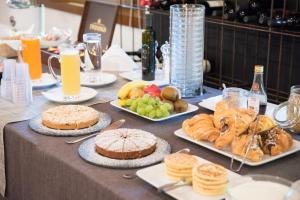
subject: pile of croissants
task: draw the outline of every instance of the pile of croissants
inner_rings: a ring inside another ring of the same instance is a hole
[[[216,104],[216,108],[213,115],[205,114],[199,114],[183,122],[182,127],[185,133],[196,140],[207,141],[212,142],[217,149],[223,149],[229,146],[233,154],[238,155],[242,157],[246,156],[246,158],[254,162],[261,161],[265,154],[273,156],[278,155],[288,150],[293,144],[293,140],[290,134],[277,126],[271,118],[265,115],[257,115],[252,109],[232,108],[228,108],[224,102],[222,100]]]

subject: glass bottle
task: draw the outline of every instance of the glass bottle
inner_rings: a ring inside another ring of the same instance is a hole
[[[151,81],[155,79],[155,62],[156,44],[155,39],[156,41],[155,33],[152,27],[153,20],[153,16],[150,12],[149,6],[146,6],[146,13],[145,11],[146,19],[146,28],[143,32],[142,35],[142,79],[147,81]]]
[[[267,95],[265,91],[264,85],[263,76],[264,67],[261,65],[255,65],[254,79],[253,80],[252,86],[250,92],[250,96],[253,96],[258,98],[259,100],[260,109],[260,113],[265,113],[267,104]]]

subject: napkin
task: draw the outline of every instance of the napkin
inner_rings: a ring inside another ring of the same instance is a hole
[[[111,46],[105,53],[102,57],[101,62],[103,72],[104,71],[131,71],[138,68],[137,64],[133,61],[131,57],[129,57],[126,53],[120,46],[116,45],[111,45]]]

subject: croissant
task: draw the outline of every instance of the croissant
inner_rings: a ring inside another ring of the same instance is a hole
[[[248,130],[250,124],[254,121],[256,114],[253,110],[247,109],[230,109],[223,112],[225,117],[222,118],[218,116],[214,116],[216,121],[220,120],[221,121],[217,123],[220,127],[221,132],[219,137],[216,139],[215,143],[215,147],[219,149],[223,149],[226,145],[230,144],[235,136],[238,136]],[[232,114],[230,114],[226,112],[230,112]]]
[[[214,126],[213,122],[213,118],[211,115],[205,114],[198,114],[200,115],[196,115],[190,119],[185,120],[182,125],[182,127],[186,134],[193,138],[197,140],[206,140],[212,142],[214,142],[219,135],[220,131],[216,128]]]
[[[246,134],[244,134],[234,138],[231,144],[231,149],[232,153],[238,155],[242,157],[246,156],[247,159],[257,162],[262,160],[264,153],[260,147],[257,135],[254,136],[253,135]],[[248,147],[249,149],[247,155],[246,154],[247,150]],[[250,141],[252,146],[249,147],[250,143]],[[251,139],[253,137],[252,142],[251,141]]]
[[[272,156],[278,155],[288,150],[293,144],[293,139],[291,135],[282,129],[276,127],[272,129],[264,132],[260,134],[259,135],[261,139],[261,145],[263,150],[265,154],[268,154]]]
[[[259,115],[256,120],[251,123],[248,130],[250,134],[257,133],[259,133],[267,131],[273,129],[276,125],[274,121],[269,116],[263,115]]]

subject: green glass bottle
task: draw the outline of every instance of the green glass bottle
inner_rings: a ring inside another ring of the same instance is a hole
[[[145,15],[146,21],[146,29],[143,31],[142,36],[142,79],[148,81],[154,80],[155,78],[155,59],[156,39],[155,32],[152,27],[153,21],[153,15],[150,11],[149,7],[146,7]]]

